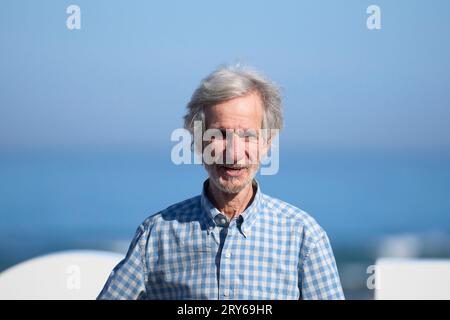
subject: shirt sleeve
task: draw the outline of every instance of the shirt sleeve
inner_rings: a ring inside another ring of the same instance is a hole
[[[303,262],[300,270],[299,279],[300,298],[306,300],[341,300],[345,299],[341,284],[333,252],[327,235],[325,233],[315,242],[313,242],[311,247]]]
[[[101,300],[136,300],[145,299],[146,295],[146,272],[144,251],[146,238],[145,235],[146,233],[143,225],[140,225],[131,243],[125,258],[114,268],[102,290],[96,299]]]

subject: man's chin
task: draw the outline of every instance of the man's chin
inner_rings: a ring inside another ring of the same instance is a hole
[[[236,194],[242,191],[248,184],[247,180],[241,181],[235,178],[230,179],[229,177],[226,178],[220,177],[212,179],[217,188],[226,193],[235,194]]]
[[[252,170],[249,168],[244,169],[242,173],[237,176],[230,175],[225,171],[220,169],[220,167],[209,167],[209,176],[213,183],[217,188],[223,192],[231,194],[236,194],[244,190],[253,179],[252,174]]]

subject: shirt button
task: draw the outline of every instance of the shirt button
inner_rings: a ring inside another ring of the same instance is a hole
[[[230,252],[226,252],[225,256],[226,258],[230,258],[231,257],[231,253]]]
[[[228,295],[229,297],[230,291],[228,289],[225,289],[223,295],[227,297]]]

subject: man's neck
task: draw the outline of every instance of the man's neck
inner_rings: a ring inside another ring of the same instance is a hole
[[[249,183],[243,190],[236,194],[226,193],[219,189],[212,183],[208,183],[207,193],[210,200],[213,204],[219,211],[223,213],[231,220],[234,218],[239,216],[251,203],[256,193],[256,189],[255,191],[252,183]]]

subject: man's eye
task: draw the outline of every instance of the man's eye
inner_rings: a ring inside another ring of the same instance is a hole
[[[248,141],[253,141],[257,139],[257,136],[253,134],[248,134],[244,135],[245,140]]]

